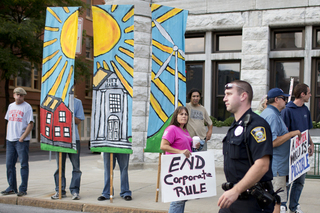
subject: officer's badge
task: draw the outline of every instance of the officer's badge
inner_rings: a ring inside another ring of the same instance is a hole
[[[252,135],[255,139],[257,143],[258,143],[262,142],[266,140],[266,132],[264,127],[258,126],[260,127],[254,127],[256,128],[252,129],[251,133]]]
[[[235,129],[234,134],[236,136],[240,136],[238,135],[242,134],[243,130],[243,127],[241,126],[239,126]]]

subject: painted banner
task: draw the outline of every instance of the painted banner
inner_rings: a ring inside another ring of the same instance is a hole
[[[293,137],[291,140],[290,152],[289,165],[289,183],[293,182],[294,180],[298,178],[305,173],[310,170],[309,158],[308,151],[308,140],[309,142],[308,130],[307,130],[301,133],[301,139],[299,140],[298,136]]]
[[[185,40],[184,36],[186,27],[188,11],[176,8],[175,8],[153,4],[151,5],[152,15],[152,61],[151,84],[150,96],[149,117],[146,147],[144,151],[158,153],[162,152],[160,145],[162,136],[165,129],[169,124],[173,113],[176,107],[186,104],[186,91],[185,60],[185,56],[184,52],[185,48]]]
[[[43,56],[41,87],[40,112],[40,126],[41,148],[43,150],[73,153],[77,153],[76,146],[74,115],[73,113],[74,109],[73,101],[74,97],[73,91],[74,77],[74,63],[77,40],[78,24],[78,11],[79,7],[47,7],[44,37]]]
[[[215,171],[214,154],[212,150],[211,151],[197,152],[193,153],[188,159],[182,154],[176,154],[162,155],[161,160],[161,184],[162,202],[168,202],[182,200],[187,200],[215,196],[216,194],[216,178]]]
[[[134,9],[133,5],[97,5],[92,7],[94,45],[94,57],[92,111],[91,122],[91,134],[90,139],[91,143],[91,151],[99,152],[120,153],[132,154],[132,132],[131,128],[132,122],[132,107],[133,85],[134,49]]]

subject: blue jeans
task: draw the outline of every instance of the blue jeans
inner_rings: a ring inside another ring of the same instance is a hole
[[[299,206],[299,201],[302,190],[304,186],[306,174],[303,174],[298,178],[292,182],[293,183],[287,185],[288,201],[290,202],[289,205],[289,209],[292,211],[296,211],[298,204]],[[289,198],[289,191],[291,185],[291,189],[290,196]],[[287,204],[285,203],[281,203],[285,205]]]
[[[113,169],[115,168],[115,164],[117,159],[119,166],[120,170],[121,182],[121,189],[120,196],[123,197],[127,196],[131,196],[132,193],[129,189],[128,171],[129,159],[130,155],[128,154],[113,153]],[[110,198],[110,153],[104,153],[104,175],[105,181],[104,188],[102,194],[105,198]]]
[[[21,184],[19,188],[20,193],[21,192],[26,192],[27,190],[29,171],[29,166],[28,162],[29,158],[29,141],[20,142],[18,141],[6,141],[6,161],[7,175],[7,179],[9,186],[6,190],[7,191],[13,190],[13,191],[17,193],[16,167],[15,167],[18,157],[20,162],[21,167],[20,171],[21,179]]]
[[[182,200],[180,201],[174,201],[170,203],[170,205],[168,213],[183,213],[185,208],[185,204],[187,200]]]
[[[72,176],[71,182],[69,187],[71,194],[78,193],[79,193],[80,189],[80,185],[82,172],[80,170],[80,140],[76,140],[76,146],[78,151],[76,154],[70,153],[62,153],[62,166],[61,171],[62,169],[61,186],[61,194],[64,195],[66,194],[65,188],[66,188],[65,167],[66,160],[66,156],[68,155],[73,167]],[[54,172],[55,187],[55,191],[59,193],[59,154],[58,152],[56,153],[57,169],[55,173]]]

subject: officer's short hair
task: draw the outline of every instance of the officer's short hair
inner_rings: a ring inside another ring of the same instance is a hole
[[[232,83],[234,83],[241,87],[236,87],[238,94],[241,95],[243,91],[244,92],[247,92],[248,96],[248,102],[251,103],[253,98],[253,91],[251,86],[248,82],[240,80],[236,80],[231,82]]]
[[[297,99],[301,98],[301,93],[304,93],[306,95],[308,91],[308,88],[309,86],[303,83],[301,83],[297,84],[294,88],[293,95],[294,93],[295,98],[299,98]]]
[[[201,98],[201,94],[200,90],[199,90],[195,88],[194,88],[190,90],[187,96],[188,99],[191,99],[192,93],[197,92],[198,92]]]
[[[181,106],[177,107],[172,116],[172,118],[170,122],[170,125],[174,125],[178,127],[180,127],[180,124],[177,119],[178,114],[183,110],[185,110],[188,116],[188,121],[189,119],[189,114],[188,109],[184,106]],[[188,122],[184,125],[184,127],[185,129]]]

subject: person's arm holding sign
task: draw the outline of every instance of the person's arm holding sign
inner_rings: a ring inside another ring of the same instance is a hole
[[[309,145],[310,145],[308,149],[309,157],[311,157],[313,155],[314,151],[314,144],[309,134]]]
[[[188,149],[182,150],[177,149],[172,147],[169,141],[165,139],[162,139],[161,143],[161,147],[160,147],[163,151],[175,154],[184,154],[188,159],[191,155],[191,153]],[[199,144],[200,146],[200,143]]]

